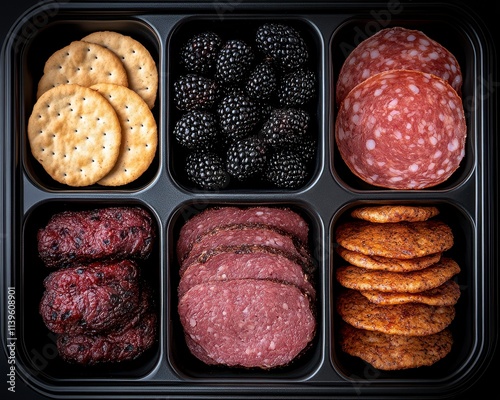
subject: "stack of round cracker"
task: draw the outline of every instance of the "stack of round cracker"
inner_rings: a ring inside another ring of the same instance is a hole
[[[356,208],[350,215],[357,219],[340,224],[336,231],[337,253],[350,264],[336,268],[336,279],[345,289],[338,296],[336,308],[343,321],[340,330],[340,342],[342,350],[353,356],[357,356],[381,370],[398,370],[432,365],[450,352],[453,340],[448,327],[455,317],[455,305],[460,295],[459,285],[452,278],[461,271],[456,261],[442,254],[453,246],[454,239],[451,229],[447,224],[433,219],[440,211],[435,207],[419,207],[395,205]]]
[[[154,159],[157,146],[157,124],[151,110],[154,106],[158,84],[158,74],[156,65],[150,53],[141,43],[129,36],[110,31],[102,31],[93,33],[53,53],[45,63],[43,74],[38,84],[37,99],[28,122],[28,138],[32,154],[54,180],[70,186],[85,186],[96,184],[107,186],[121,186],[134,181],[146,171]]]

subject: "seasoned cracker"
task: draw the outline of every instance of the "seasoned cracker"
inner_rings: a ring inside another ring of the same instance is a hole
[[[360,291],[360,293],[372,302],[381,305],[388,305],[408,303],[420,303],[435,306],[452,306],[456,304],[461,294],[459,286],[455,281],[450,280],[437,287],[432,289],[417,293],[402,293],[392,292],[370,291]]]
[[[44,73],[38,84],[37,97],[38,98],[49,89],[62,84],[76,84],[87,87],[91,86],[98,83],[112,83],[124,86],[128,86],[128,81],[126,69],[120,59],[111,51],[102,46],[96,44],[80,41],[74,41],[67,46],[53,53],[46,62],[44,68]]]
[[[125,35],[112,31],[99,31],[90,34],[81,39],[83,41],[97,44],[105,47],[114,52],[120,58],[124,65],[127,72],[129,87],[142,97],[148,105],[149,108],[153,108],[156,100],[158,85],[158,74],[156,64],[150,53],[144,45],[130,36]]]
[[[439,262],[424,269],[416,271],[404,272],[399,272],[379,271],[369,270],[355,266],[343,266],[336,269],[336,280],[343,286],[351,289],[360,290],[376,290],[382,292],[393,292],[416,293],[435,288],[441,285],[460,272],[460,266],[452,259],[444,256]]]
[[[425,221],[439,214],[439,211],[437,207],[427,206],[414,206],[392,205],[388,205],[384,206],[373,206],[357,208],[350,213],[352,217],[376,223],[400,222],[405,221],[410,222]]]
[[[339,245],[349,250],[372,256],[378,256],[392,258],[407,259],[425,256],[448,250],[453,246],[453,234],[450,227],[442,221],[428,220],[429,221],[389,223],[379,224],[363,221],[352,221],[341,224],[336,231],[336,240]]]
[[[114,108],[118,116],[121,125],[122,137],[119,156],[112,170],[103,178],[99,180],[98,184],[106,186],[118,186],[127,184],[134,181],[146,171],[152,162],[156,153],[158,136],[156,121],[151,111],[146,103],[137,93],[130,89],[122,86],[110,84],[98,84],[90,87],[106,98]]]
[[[340,329],[340,344],[343,351],[349,354],[360,358],[369,363],[377,369],[390,371],[401,370],[426,366],[430,366],[448,355],[451,350],[453,343],[453,338],[451,332],[447,329],[431,335],[419,336],[391,335],[379,332],[357,329],[347,324],[343,323]]]
[[[371,302],[358,291],[350,289],[347,289],[338,296],[336,305],[337,311],[343,320],[356,328],[382,332],[389,334],[395,334],[413,336],[420,336],[433,334],[439,332],[447,327],[453,320],[455,316],[455,306],[432,306],[424,304],[411,303],[392,305],[379,305]]]
[[[376,256],[377,255],[368,256],[358,252],[348,250],[340,246],[338,246],[336,250],[339,255],[350,264],[355,266],[372,270],[379,270],[397,272],[406,272],[420,270],[428,267],[438,262],[442,256],[442,252],[431,254],[426,256],[408,259],[400,259]]]
[[[107,100],[94,90],[74,84],[63,85],[48,90],[42,95],[35,104],[28,122],[28,137],[32,153],[36,160],[40,162],[47,173],[58,182],[72,186],[84,186],[93,184],[104,177],[112,168],[115,164],[119,154],[121,139],[121,127],[115,110]]]

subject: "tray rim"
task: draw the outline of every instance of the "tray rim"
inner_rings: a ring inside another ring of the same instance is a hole
[[[69,199],[73,198],[73,197],[77,198],[82,195],[74,194],[76,195],[70,194],[66,197]],[[2,194],[3,194],[7,194],[7,198],[11,188],[7,188],[6,192],[4,193],[5,185],[2,189]],[[45,198],[44,197],[44,196],[48,199],[50,199],[50,194],[41,194],[41,199]],[[381,196],[382,198],[387,197],[391,197],[390,191],[388,194],[382,193]],[[12,205],[7,202],[4,203],[3,197],[1,200],[2,202],[1,204],[5,206],[9,205]],[[233,195],[230,194],[222,196],[222,199],[228,198]],[[487,258],[494,258],[493,254],[489,254],[488,253]],[[121,195],[116,195],[116,198],[119,199],[121,198]],[[5,139],[4,142],[11,142],[7,139]],[[271,200],[274,196],[270,195],[269,197]],[[7,145],[5,150],[8,151],[7,150],[9,146]],[[120,8],[118,4],[115,8]],[[487,210],[483,210],[483,215],[486,211]],[[69,9],[73,9],[72,5]],[[484,186],[488,186],[487,182]],[[96,199],[100,198],[96,195]],[[295,4],[295,1],[290,3]],[[37,7],[35,7],[34,12],[35,12]],[[117,3],[123,3],[118,1],[117,1]],[[259,2],[252,2],[255,3],[261,3]],[[142,6],[145,3],[141,3]],[[355,195],[356,194],[351,195],[354,197]],[[481,173],[481,178],[483,177]],[[78,4],[80,3],[76,3],[74,4]],[[292,195],[292,199],[293,201],[293,197]],[[329,2],[324,2],[327,3]],[[252,3],[247,3],[250,4]]]

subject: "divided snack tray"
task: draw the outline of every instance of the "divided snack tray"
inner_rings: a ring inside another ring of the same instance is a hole
[[[33,391],[52,398],[146,398],[212,396],[236,398],[248,396],[307,397],[447,396],[462,392],[483,372],[495,343],[495,289],[494,208],[494,96],[487,85],[492,72],[491,38],[471,12],[446,3],[352,2],[257,3],[237,2],[207,2],[165,3],[145,2],[45,3],[28,10],[12,28],[2,52],[3,85],[2,172],[0,190],[3,209],[2,232],[7,235],[0,249],[5,289],[14,287],[16,302],[16,372]],[[253,39],[257,27],[264,22],[285,22],[301,32],[309,48],[309,64],[317,76],[317,99],[311,113],[311,127],[317,138],[316,159],[307,183],[295,190],[243,185],[214,191],[199,190],[187,181],[182,166],[183,153],[174,141],[172,131],[179,114],[173,100],[173,81],[181,74],[177,56],[181,44],[192,35],[210,28],[225,38]],[[262,205],[291,207],[309,222],[311,250],[317,267],[315,278],[318,301],[316,338],[303,356],[285,367],[266,371],[207,366],[188,353],[177,311],[178,265],[174,248],[182,223],[195,214],[214,205]],[[334,252],[334,231],[354,207],[383,204],[434,205],[440,209],[440,218],[453,229],[455,244],[448,253],[462,268],[456,279],[462,291],[450,329],[455,340],[450,354],[432,366],[400,371],[380,371],[340,350],[337,336],[339,321],[335,309],[336,290],[335,268],[344,262]],[[380,29],[396,25],[420,30],[453,52],[463,72],[462,96],[467,124],[466,154],[458,170],[445,182],[436,187],[420,190],[394,190],[372,187],[352,175],[340,157],[334,141],[335,116],[334,88],[341,65],[354,46]],[[158,95],[153,111],[158,127],[158,147],[155,159],[145,174],[124,187],[68,187],[53,181],[31,155],[26,133],[28,119],[36,99],[36,87],[46,59],[57,50],[91,32],[110,29],[131,36],[145,45],[155,59],[159,75]],[[153,252],[142,272],[153,287],[159,318],[156,344],[134,361],[88,367],[65,363],[57,354],[54,335],[43,325],[38,310],[47,271],[37,254],[36,233],[54,212],[131,205],[141,206],[153,215],[158,235]],[[2,328],[2,344],[6,343],[6,328]]]

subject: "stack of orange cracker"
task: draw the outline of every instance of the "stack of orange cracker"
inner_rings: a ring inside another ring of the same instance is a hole
[[[455,306],[460,296],[460,288],[452,278],[460,272],[460,266],[452,259],[443,255],[454,243],[453,231],[447,224],[435,218],[440,213],[436,207],[426,207],[392,205],[386,206],[359,207],[350,213],[355,219],[339,225],[335,233],[337,252],[349,264],[336,267],[336,279],[344,287],[337,297],[336,309],[342,320],[339,338],[342,350],[349,354],[360,358],[380,370],[399,370],[432,365],[447,355],[451,350],[453,339],[448,327],[455,317]]]
[[[147,48],[132,37],[111,31],[98,31],[90,34],[53,53],[45,63],[43,74],[38,84],[37,99],[28,122],[27,132],[32,154],[54,180],[70,186],[85,186],[96,184],[107,186],[122,186],[134,181],[148,169],[155,156],[158,142],[157,125],[151,110],[155,103],[158,85],[158,73],[155,62]]]

